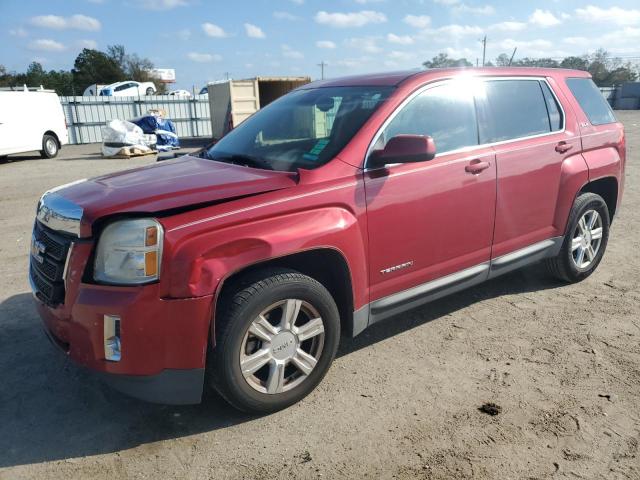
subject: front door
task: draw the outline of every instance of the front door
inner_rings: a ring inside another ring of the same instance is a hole
[[[369,234],[370,300],[390,305],[405,298],[409,303],[419,299],[421,287],[429,282],[436,289],[455,282],[460,272],[466,271],[481,279],[486,278],[491,251],[496,195],[496,167],[492,147],[479,147],[475,105],[471,91],[459,88],[454,81],[437,83],[427,87],[407,100],[390,118],[378,134],[373,150],[381,148],[393,136],[401,134],[429,135],[435,140],[437,155],[433,160],[419,163],[400,164],[364,171]],[[433,281],[448,275],[448,279]]]

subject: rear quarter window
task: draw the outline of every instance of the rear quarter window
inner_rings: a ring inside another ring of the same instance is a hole
[[[609,105],[600,91],[591,79],[587,78],[567,78],[567,85],[576,99],[592,125],[599,125],[613,123],[617,121]]]

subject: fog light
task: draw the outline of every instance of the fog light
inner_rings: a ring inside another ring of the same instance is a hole
[[[121,357],[120,326],[120,317],[112,315],[104,315],[104,345],[105,359],[111,361],[120,361]]]

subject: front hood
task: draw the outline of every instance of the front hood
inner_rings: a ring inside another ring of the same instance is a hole
[[[106,215],[125,212],[136,212],[153,213],[200,204],[210,203],[296,186],[296,173],[264,170],[223,163],[190,156],[180,158],[130,170],[115,173],[72,184],[56,190],[55,194],[73,203],[82,209],[82,222],[85,226]]]

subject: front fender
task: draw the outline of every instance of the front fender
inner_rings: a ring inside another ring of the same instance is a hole
[[[175,298],[194,297],[208,295],[216,292],[223,279],[249,266],[272,259],[319,248],[331,248],[340,252],[347,262],[352,278],[353,293],[366,291],[366,271],[365,238],[356,218],[349,210],[337,207],[325,207],[309,211],[302,211],[205,232],[185,239],[172,246],[173,255],[169,289],[169,296]],[[359,303],[355,294],[354,301]]]

